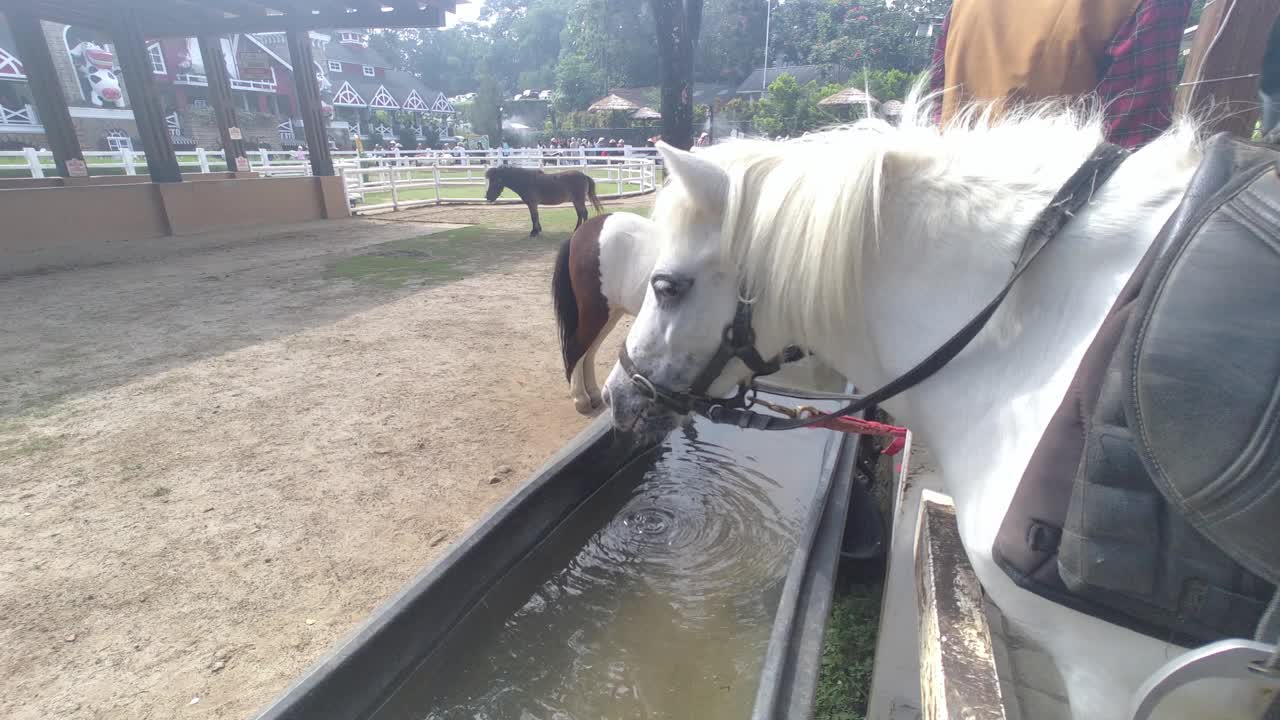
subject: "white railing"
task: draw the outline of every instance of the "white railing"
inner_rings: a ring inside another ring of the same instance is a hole
[[[269,92],[273,92],[277,89],[277,84],[274,80],[269,81],[230,79],[230,86],[234,89]]]
[[[199,86],[208,86],[207,76],[203,75],[187,73],[180,73],[175,75],[174,80],[175,84]]]
[[[623,197],[653,192],[657,186],[657,163],[645,153],[627,154],[626,149],[614,149],[612,154],[592,155],[578,149],[559,151],[532,149],[511,150],[506,156],[498,149],[464,151],[378,151],[366,153],[334,152],[335,169],[342,177],[353,212],[360,214],[447,203],[483,203],[487,182],[484,171],[505,162],[515,167],[582,168],[596,180],[598,194],[602,197]],[[498,202],[519,202],[505,197]]]
[[[521,167],[541,167],[549,170],[579,168],[594,176],[600,197],[621,197],[651,192],[657,188],[657,163],[651,148],[614,149],[598,156],[595,149],[567,149],[563,150],[513,149],[506,155],[500,149],[472,150],[375,151],[371,152],[337,151],[332,153],[336,173],[343,178],[349,200],[353,202],[357,213],[443,203],[483,202],[486,169],[505,163]],[[253,150],[247,153],[251,170],[264,177],[300,177],[312,174],[306,151]],[[0,178],[43,178],[56,172],[51,151],[28,148],[20,151],[0,151]],[[146,153],[126,149],[83,152],[90,175],[146,175]],[[183,173],[225,172],[229,167],[222,152],[198,149],[175,153]]]
[[[0,125],[8,125],[39,126],[39,122],[34,109],[30,104],[17,109],[13,109],[0,105]]]

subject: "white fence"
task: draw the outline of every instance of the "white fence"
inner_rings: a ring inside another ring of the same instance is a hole
[[[367,152],[339,151],[333,153],[335,172],[343,178],[349,201],[357,213],[372,212],[443,203],[484,202],[485,170],[504,163],[520,167],[581,169],[595,178],[600,197],[622,197],[650,192],[657,188],[657,154],[653,148],[554,149],[381,151]],[[312,172],[305,152],[254,150],[247,153],[251,170],[265,177],[307,176]],[[90,175],[137,175],[147,173],[145,154],[132,149],[83,152]],[[52,153],[29,148],[19,151],[0,151],[0,177],[43,178],[55,170]],[[223,152],[201,149],[176,153],[182,173],[222,172],[228,169]]]
[[[357,156],[353,153],[335,153],[335,169],[342,177],[355,213],[367,213],[443,203],[483,203],[487,184],[485,170],[503,163],[519,167],[581,170],[594,177],[600,197],[623,197],[651,192],[657,188],[657,164],[652,149],[554,149],[542,149],[484,150],[373,152]],[[518,202],[504,198],[498,202]]]

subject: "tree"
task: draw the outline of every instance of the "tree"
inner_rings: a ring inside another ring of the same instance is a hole
[[[849,82],[849,86],[868,90],[872,96],[881,102],[892,100],[904,100],[917,78],[916,75],[894,68],[887,70],[873,70],[865,68],[854,73]]]
[[[786,134],[795,135],[835,123],[839,119],[817,105],[818,101],[840,89],[839,85],[819,87],[815,80],[801,87],[791,74],[784,73],[770,84],[768,94],[757,104],[755,122],[757,129],[770,136]]]
[[[584,109],[605,93],[607,89],[601,69],[585,55],[575,53],[561,58],[556,68],[555,88],[556,92],[555,102],[558,110],[565,112]]]
[[[693,65],[697,40],[701,25],[704,0],[651,0],[655,23],[661,80],[662,139],[669,144],[687,150],[693,145]]]
[[[762,0],[709,0],[705,8],[703,22],[696,53],[695,76],[698,81],[737,85],[753,70],[761,66],[763,58],[763,40],[765,33],[766,5]]]

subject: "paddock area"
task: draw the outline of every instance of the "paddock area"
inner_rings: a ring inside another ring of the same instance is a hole
[[[8,718],[244,718],[271,699],[587,423],[574,410],[563,379],[549,293],[551,259],[573,223],[573,209],[543,209],[544,237],[530,241],[525,208],[435,207],[383,216],[102,245],[85,254],[54,247],[28,254],[0,273],[0,580],[0,716]],[[610,364],[622,332],[599,355]]]

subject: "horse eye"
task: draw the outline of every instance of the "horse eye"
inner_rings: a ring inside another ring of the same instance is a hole
[[[680,296],[687,290],[689,285],[688,281],[681,280],[668,276],[661,275],[653,277],[652,284],[655,295],[662,300],[671,300]]]

